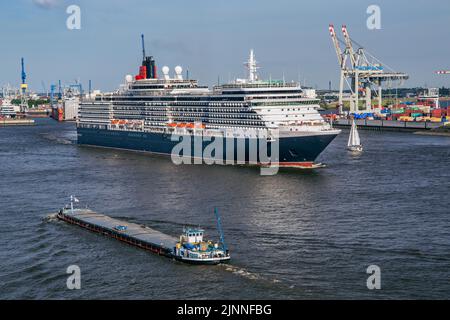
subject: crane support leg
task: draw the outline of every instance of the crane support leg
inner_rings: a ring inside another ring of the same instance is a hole
[[[366,95],[366,112],[371,112],[372,106],[372,100],[371,89],[370,84],[366,84],[366,89],[365,87]]]
[[[379,108],[382,108],[382,87],[380,82],[378,89],[378,102]]]
[[[339,91],[339,98],[338,102],[339,110],[339,114],[343,114],[343,98],[344,80],[344,72],[345,71],[341,70],[340,80]]]
[[[357,113],[359,110],[359,76],[358,72],[355,72],[355,80],[354,93],[355,95],[354,108],[353,112]]]

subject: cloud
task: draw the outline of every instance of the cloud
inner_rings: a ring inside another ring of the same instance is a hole
[[[60,0],[32,0],[32,2],[36,5],[41,8],[48,9],[50,9],[56,7],[60,2]]]

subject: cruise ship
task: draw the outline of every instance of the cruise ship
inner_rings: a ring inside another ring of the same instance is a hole
[[[126,75],[124,82],[116,92],[100,94],[90,101],[83,101],[80,105],[77,126],[78,144],[83,145],[132,150],[171,156],[173,161],[174,150],[184,159],[193,159],[195,163],[206,163],[256,165],[268,165],[280,167],[315,168],[322,165],[314,162],[320,154],[340,132],[325,121],[318,112],[319,102],[314,93],[303,90],[299,83],[276,80],[260,80],[257,72],[258,68],[253,49],[246,64],[249,76],[245,79],[237,79],[230,83],[210,87],[199,85],[196,80],[183,78],[181,66],[175,67],[172,77],[167,66],[161,67],[162,75],[158,78],[156,64],[152,56],[146,56],[144,48],[143,61],[137,76]],[[182,149],[175,147],[180,143],[180,139],[191,142],[191,147]],[[224,142],[215,146],[211,152],[211,143],[221,138]],[[254,141],[264,141],[266,147]],[[200,138],[200,143],[196,144],[196,138]],[[244,146],[244,152],[237,147]]]

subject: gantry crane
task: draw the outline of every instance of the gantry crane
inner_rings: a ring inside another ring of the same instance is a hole
[[[336,34],[334,26],[330,23],[329,28],[330,35],[336,52],[340,69],[339,102],[339,113],[343,114],[344,88],[345,82],[350,90],[350,95],[348,99],[350,103],[350,113],[356,113],[360,112],[359,105],[360,100],[365,100],[365,112],[370,112],[372,109],[372,86],[377,86],[378,90],[378,105],[382,106],[382,83],[385,82],[391,83],[398,80],[401,83],[409,78],[408,74],[392,71],[386,72],[382,63],[377,59],[371,55],[359,44],[350,38],[347,28],[344,24],[341,29],[344,40],[339,39]],[[359,47],[356,51],[352,48],[355,43]],[[360,93],[366,97],[360,99]],[[344,49],[340,48],[343,43]]]
[[[24,58],[21,58],[21,81],[22,79],[21,86],[21,92],[20,90],[21,100],[20,110],[23,114],[24,113],[27,111],[28,104],[27,99],[27,95],[26,97],[28,86],[26,82],[26,75],[24,62]]]

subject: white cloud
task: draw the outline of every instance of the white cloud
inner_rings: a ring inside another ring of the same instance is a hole
[[[43,8],[47,9],[52,8],[56,6],[60,3],[60,0],[32,0],[34,4],[42,8]]]

